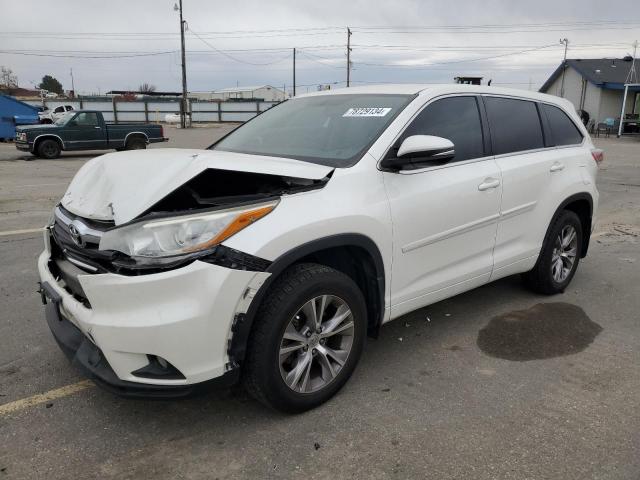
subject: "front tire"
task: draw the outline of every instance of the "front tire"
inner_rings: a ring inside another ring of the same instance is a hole
[[[537,262],[533,269],[523,275],[526,284],[533,290],[539,293],[550,295],[564,292],[575,274],[581,256],[583,235],[582,226],[579,218],[574,212],[566,210],[558,215],[551,226]]]
[[[367,326],[365,302],[362,293],[353,280],[344,274],[326,266],[315,264],[298,264],[285,271],[270,288],[265,299],[258,311],[248,346],[243,382],[245,387],[252,396],[269,407],[288,413],[302,412],[318,406],[336,394],[353,373],[364,346]]]
[[[37,156],[42,158],[49,159],[54,159],[59,157],[61,153],[61,149],[60,144],[55,140],[49,139],[45,139],[41,142],[40,142],[37,148]]]

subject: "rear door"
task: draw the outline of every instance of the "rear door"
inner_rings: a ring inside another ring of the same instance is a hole
[[[433,135],[447,138],[453,142],[456,154],[453,160],[443,165],[430,166],[422,169],[383,173],[391,210],[393,229],[393,256],[391,290],[391,318],[488,281],[492,268],[492,254],[495,238],[500,198],[500,172],[489,152],[483,133],[482,115],[477,97],[462,95],[437,99],[428,104],[413,120],[401,135],[387,155],[393,155],[403,140],[410,135]]]
[[[100,121],[96,112],[79,112],[74,118],[67,123],[65,127],[66,147],[71,150],[76,149],[83,149],[83,150],[104,148],[106,144],[105,137],[106,139],[104,126]]]
[[[550,218],[557,207],[565,179],[566,167],[551,144],[546,126],[546,117],[540,105],[531,100],[494,96],[483,96],[491,133],[492,147],[496,162],[500,169],[503,183],[501,208],[494,252],[494,270],[492,279],[519,272],[532,267],[540,250]]]

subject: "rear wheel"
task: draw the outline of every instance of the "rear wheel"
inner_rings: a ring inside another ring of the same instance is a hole
[[[146,142],[143,138],[139,137],[135,137],[128,140],[125,147],[125,150],[129,150],[146,149],[147,146]]]
[[[299,264],[289,269],[274,283],[257,315],[249,343],[244,375],[244,386],[256,399],[273,408],[286,412],[300,412],[316,407],[330,398],[346,383],[356,366],[362,351],[366,334],[366,309],[363,296],[357,285],[346,275],[328,267],[315,264]]]
[[[571,281],[577,269],[581,254],[583,234],[582,227],[579,217],[573,212],[564,210],[554,221],[537,262],[533,269],[524,275],[525,283],[536,292],[550,295],[563,292]]]
[[[59,143],[55,140],[51,139],[45,139],[39,143],[37,149],[37,156],[47,159],[54,159],[59,157],[61,152],[61,148]]]

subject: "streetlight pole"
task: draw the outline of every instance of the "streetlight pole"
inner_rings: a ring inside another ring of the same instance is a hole
[[[187,91],[186,68],[185,38],[185,26],[186,22],[183,18],[182,0],[179,0],[179,6],[174,4],[174,10],[179,10],[180,22],[181,44],[182,75],[182,89],[181,112],[181,128],[186,128],[187,124],[186,120],[188,107]]]
[[[564,44],[564,56],[562,66],[562,73],[561,82],[560,95],[563,99],[564,98],[564,94],[565,74],[566,66],[567,52],[569,41],[567,38],[563,38],[565,39],[560,39],[560,44]]]
[[[296,95],[296,48],[293,48],[293,97],[297,96]]]

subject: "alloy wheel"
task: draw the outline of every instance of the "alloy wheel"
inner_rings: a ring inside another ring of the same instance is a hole
[[[320,295],[306,302],[296,313],[287,325],[280,343],[279,354],[279,365],[282,378],[288,387],[298,393],[312,393],[325,387],[335,379],[347,361],[353,345],[354,335],[354,322],[351,310],[345,301],[333,295]]]
[[[576,259],[577,251],[577,233],[573,225],[565,225],[560,232],[557,237],[554,244],[554,249],[552,254],[551,267],[553,279],[558,283],[564,282],[570,274],[573,268]]]

